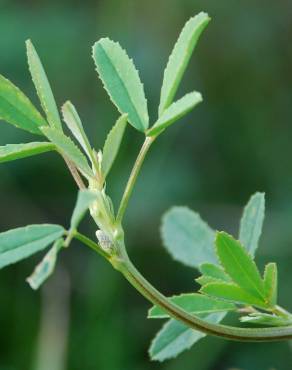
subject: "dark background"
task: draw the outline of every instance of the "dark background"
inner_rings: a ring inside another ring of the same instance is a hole
[[[257,191],[266,191],[267,216],[258,256],[261,267],[267,260],[279,262],[280,303],[291,310],[292,214],[292,3],[287,0],[276,1],[176,0],[120,1],[0,0],[0,72],[25,91],[38,106],[37,100],[27,67],[24,42],[28,38],[32,39],[43,61],[59,106],[67,99],[72,100],[78,109],[94,147],[99,148],[118,114],[110,102],[97,77],[91,56],[91,46],[99,37],[107,36],[120,42],[134,59],[145,85],[152,121],[155,120],[163,71],[169,54],[183,25],[188,18],[202,10],[208,12],[213,19],[196,49],[178,95],[195,89],[202,92],[205,101],[185,119],[165,132],[155,144],[148,157],[131,201],[126,220],[127,239],[131,256],[145,275],[166,294],[196,290],[193,279],[197,272],[173,262],[161,246],[159,234],[160,217],[172,205],[186,205],[200,212],[212,227],[236,234],[241,210],[251,194]],[[149,304],[101,258],[74,241],[71,248],[60,256],[56,275],[37,293],[31,290],[25,280],[40,259],[40,255],[0,271],[0,370],[141,370],[152,369],[175,370],[232,369],[253,370],[292,369],[292,354],[288,343],[260,344],[243,344],[208,338],[176,359],[162,364],[149,361],[147,353],[149,342],[162,323],[145,319]],[[32,223],[60,223],[67,226],[76,196],[76,189],[60,157],[55,154],[46,155],[0,165],[0,180],[1,230]],[[116,205],[142,140],[141,136],[129,127],[119,158],[109,178],[108,190]],[[26,142],[31,139],[27,133],[1,122],[0,144]],[[82,225],[83,232],[94,235],[94,227],[87,219]]]

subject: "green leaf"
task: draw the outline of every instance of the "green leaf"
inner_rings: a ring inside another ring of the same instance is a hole
[[[70,230],[78,229],[77,228],[78,226],[83,217],[84,217],[85,213],[93,202],[97,199],[97,194],[91,191],[87,190],[80,190],[78,193],[76,204],[71,218],[70,226]]]
[[[256,265],[245,249],[241,244],[230,235],[224,232],[218,232],[216,236],[216,248],[219,259],[225,271],[232,279],[236,283],[244,290],[258,299],[265,300],[265,293],[263,281]]]
[[[123,114],[117,121],[109,133],[106,139],[103,149],[102,160],[101,164],[102,168],[102,172],[105,178],[107,176],[117,155],[121,142],[123,137],[127,122],[128,116],[127,114]]]
[[[162,222],[161,233],[164,245],[174,259],[181,262],[185,265],[198,268],[204,262],[218,263],[218,261],[214,249],[214,242],[215,234],[213,230],[202,220],[198,214],[185,207],[172,207],[164,216]]]
[[[192,329],[178,321],[171,319],[164,324],[161,330],[157,334],[153,340],[149,349],[149,353],[151,360],[162,361],[173,358],[185,350],[189,349],[191,346],[201,339],[207,335],[203,333]],[[206,321],[214,323],[220,322],[224,317],[226,313],[216,313],[208,315],[205,317],[202,315],[199,317],[205,318]]]
[[[194,49],[201,34],[211,19],[209,17],[206,13],[201,12],[187,22],[182,30],[169,58],[164,74],[159,107],[159,116],[169,107],[172,102],[189,61]]]
[[[209,314],[217,312],[228,311],[234,310],[237,308],[232,304],[214,299],[210,297],[195,293],[190,293],[188,294],[183,294],[169,298],[170,301],[183,309],[188,312],[196,315],[201,314]],[[157,306],[153,306],[148,313],[148,318],[169,318],[169,316],[164,310]]]
[[[201,293],[206,294],[213,297],[225,300],[229,302],[232,302],[237,304],[250,305],[256,306],[260,308],[268,308],[264,301],[256,297],[248,292],[237,285],[232,283],[214,282],[203,286],[200,290]]]
[[[70,138],[65,135],[60,131],[54,128],[48,127],[42,127],[43,132],[51,142],[55,144],[57,148],[60,152],[71,160],[86,177],[92,177],[92,171],[88,164],[86,157],[83,154]]]
[[[224,271],[220,266],[209,263],[204,263],[200,265],[199,269],[202,274],[215,279],[221,280],[226,282],[230,282],[231,280],[230,278]]]
[[[67,101],[62,107],[62,109],[63,119],[67,126],[81,146],[86,154],[87,154],[90,160],[92,160],[92,151],[91,146],[88,139],[83,127],[81,120],[73,104],[69,101]]]
[[[292,317],[281,317],[269,314],[263,313],[253,313],[249,315],[241,317],[240,320],[241,322],[267,326],[287,326],[292,324]]]
[[[157,122],[147,131],[147,135],[150,136],[158,135],[166,128],[192,110],[196,105],[202,101],[202,97],[200,93],[196,92],[191,93],[187,94],[183,97],[177,101],[171,104],[162,114],[159,118]]]
[[[42,126],[46,125],[46,121],[44,119],[36,109],[28,98],[13,84],[7,79],[0,75],[0,119],[5,121],[16,126],[17,127],[30,132],[34,134],[43,135],[39,128]]]
[[[0,233],[0,269],[8,265],[19,261],[30,256],[35,253],[45,248],[63,235],[65,230],[61,226],[57,225],[44,224],[42,225],[31,225],[26,227],[22,227]]]
[[[44,257],[42,261],[38,264],[31,275],[25,280],[28,282],[32,289],[37,290],[52,274],[55,268],[58,253],[61,247],[63,246],[64,241],[61,237],[61,239],[56,240],[54,244]]]
[[[98,74],[103,83],[104,86],[112,101],[117,107],[121,114],[128,114],[129,123],[138,130],[144,132],[147,130],[149,123],[147,104],[142,83],[141,83],[138,72],[135,67],[132,60],[128,56],[124,49],[117,43],[107,38],[103,38],[94,44],[93,49],[93,56]]]
[[[47,152],[55,150],[56,148],[54,144],[47,142],[30,142],[32,143],[20,144],[9,144],[0,147],[0,163],[11,161]]]
[[[272,307],[277,304],[278,281],[277,272],[277,265],[274,263],[270,263],[265,266],[264,277],[264,285],[267,302],[268,301]]]
[[[220,279],[215,278],[205,275],[203,275],[195,279],[196,282],[202,286],[212,283],[222,282],[222,280]]]
[[[34,84],[42,107],[46,115],[48,121],[51,126],[61,131],[62,127],[60,118],[56,103],[47,77],[40,59],[30,39],[26,41],[27,55],[29,68],[32,78]]]
[[[258,246],[258,242],[261,235],[264,218],[265,208],[265,193],[255,193],[250,199],[244,210],[241,220],[240,224],[240,228],[239,239],[243,245],[253,257]]]

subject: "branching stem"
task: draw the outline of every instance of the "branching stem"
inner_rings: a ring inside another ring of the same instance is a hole
[[[99,245],[81,233],[75,231],[74,237],[104,257],[112,264],[114,268],[121,272],[131,285],[153,304],[158,306],[175,319],[196,330],[212,335],[231,340],[247,342],[264,342],[286,340],[292,339],[292,326],[260,328],[243,328],[211,323],[203,320],[189,313],[173,303],[146,280],[135,267],[129,258],[125,247],[123,237],[116,240],[117,248],[113,249],[115,252],[105,250]],[[151,145],[156,137],[146,137],[131,173],[122,198],[116,220],[117,225],[120,227],[126,209],[140,170],[146,155]],[[281,308],[277,307],[277,313],[284,314]]]

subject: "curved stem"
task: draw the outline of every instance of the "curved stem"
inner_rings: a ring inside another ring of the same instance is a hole
[[[144,161],[146,155],[151,145],[152,144],[156,137],[154,136],[152,137],[146,137],[142,147],[136,160],[132,170],[128,181],[123,195],[120,204],[116,220],[120,224],[122,220],[125,212],[136,181],[142,165]]]
[[[210,323],[199,318],[189,313],[173,303],[148,282],[135,267],[128,256],[124,245],[120,245],[119,255],[110,255],[104,251],[99,245],[77,231],[74,237],[82,242],[86,245],[100,254],[112,263],[113,267],[123,274],[132,286],[144,296],[147,300],[163,309],[171,317],[194,329],[208,334],[235,341],[254,342],[266,342],[292,339],[292,326],[261,328],[242,328]]]
[[[246,328],[234,327],[210,323],[190,314],[171,302],[171,301],[152,286],[140,273],[135,267],[127,256],[125,257],[115,266],[125,277],[147,300],[163,309],[166,312],[173,318],[182,322],[192,328],[208,334],[236,341],[255,342],[264,342],[286,340],[292,339],[292,326],[264,328]]]
[[[75,232],[74,237],[103,256],[112,264],[114,268],[121,272],[134,288],[142,294],[147,300],[163,309],[171,317],[182,322],[189,327],[202,332],[227,339],[232,340],[250,342],[263,342],[285,340],[292,339],[292,326],[263,328],[242,328],[210,323],[199,318],[187,312],[172,302],[149,283],[140,273],[131,262],[127,254],[123,239],[116,240],[117,246],[115,253],[106,251],[96,243],[78,232]],[[140,170],[146,155],[155,137],[146,137],[146,138],[134,165],[127,184],[121,201],[116,220],[117,224],[121,224],[126,209]]]

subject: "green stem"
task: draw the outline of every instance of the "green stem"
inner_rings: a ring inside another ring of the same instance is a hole
[[[107,259],[110,259],[111,256],[106,252],[96,243],[89,238],[82,234],[76,231],[74,234],[74,238],[75,238],[92,249],[98,253],[103,257]]]
[[[115,241],[117,245],[114,252],[104,250],[99,245],[77,231],[74,237],[103,256],[112,264],[114,268],[121,272],[134,288],[142,294],[147,300],[163,309],[171,317],[183,323],[189,327],[207,334],[218,336],[227,339],[239,341],[254,342],[263,342],[285,340],[292,339],[292,326],[265,328],[242,328],[210,323],[192,315],[176,305],[151,285],[140,273],[131,262],[127,254],[123,239],[123,236]],[[116,220],[117,224],[121,225],[122,220],[139,173],[146,155],[155,137],[146,137],[145,141],[141,149],[133,168],[124,192],[120,205]]]
[[[142,165],[144,161],[146,155],[151,145],[155,139],[156,137],[154,136],[152,137],[146,137],[142,147],[137,158],[132,170],[127,184],[121,201],[116,219],[117,223],[121,223],[125,212],[136,181]]]
[[[210,323],[190,314],[171,302],[171,301],[152,286],[138,271],[127,256],[123,257],[115,266],[125,277],[147,300],[163,309],[166,312],[173,318],[180,321],[189,327],[207,334],[218,336],[229,340],[251,342],[264,342],[286,340],[292,339],[292,326],[264,328],[242,328]]]
[[[113,267],[123,274],[132,286],[138,291],[149,301],[153,304],[158,306],[166,312],[171,317],[183,323],[189,327],[207,334],[212,335],[231,340],[247,342],[268,342],[273,341],[288,340],[292,339],[292,326],[264,328],[242,328],[223,325],[210,323],[190,314],[172,302],[154,287],[143,277],[130,260],[128,256],[124,245],[120,244],[119,254],[115,255],[111,255],[107,253],[97,244],[90,239],[78,232],[73,236],[82,242],[86,245],[100,254],[112,263]]]

